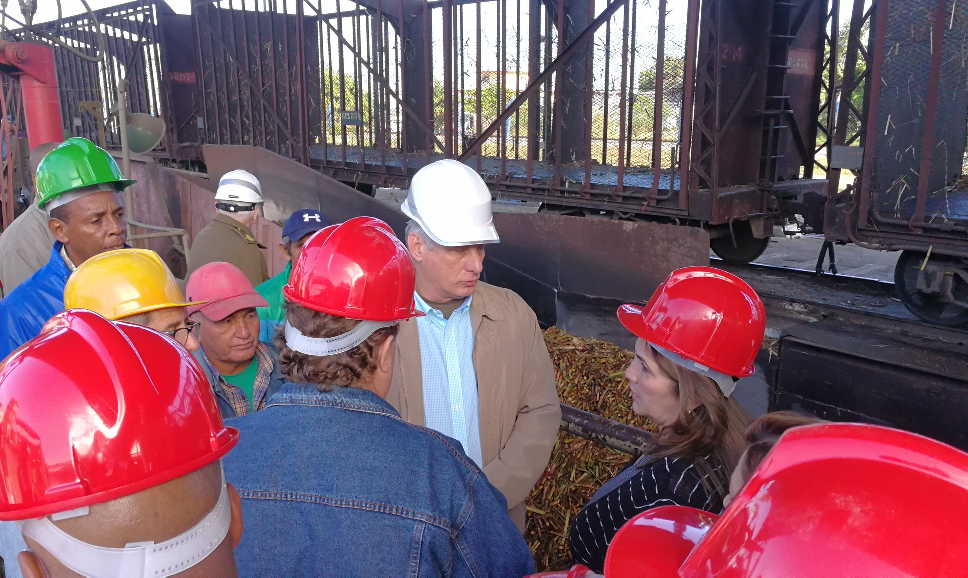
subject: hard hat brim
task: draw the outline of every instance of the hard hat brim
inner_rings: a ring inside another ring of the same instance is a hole
[[[423,229],[433,241],[439,245],[449,247],[470,246],[477,245],[496,244],[500,243],[500,239],[496,230],[492,223],[488,225],[480,228],[472,235],[467,236],[472,240],[460,241],[446,241],[436,236],[427,229]]]
[[[297,297],[287,284],[283,289],[283,295],[286,300],[296,304],[318,312],[343,318],[364,321],[376,321],[380,322],[401,321],[424,316],[426,314],[414,308],[404,314],[390,317],[374,316],[370,316],[364,315],[360,310],[359,314],[322,306],[316,303]]]
[[[410,205],[409,198],[401,204],[401,211],[419,225],[422,232],[438,245],[447,247],[468,246],[487,244],[495,244],[500,243],[500,238],[496,229],[492,222],[480,227],[475,227],[472,234],[463,235],[463,240],[445,240],[435,233],[420,217],[417,213]]]
[[[642,339],[648,341],[649,337],[649,333],[642,319],[642,307],[634,304],[623,304],[617,309],[616,316],[623,327],[637,337]]]
[[[660,339],[656,339],[653,333],[643,320],[643,307],[632,304],[623,304],[617,310],[616,315],[620,323],[630,332],[637,337],[651,344],[672,352],[685,359],[702,364],[699,360],[695,359],[690,355],[671,344]],[[734,375],[730,372],[723,371],[720,367],[707,366],[711,369],[726,376],[738,378],[747,377],[753,374],[755,368],[751,367],[740,375]],[[724,395],[730,395],[732,391],[725,382],[721,383],[714,377],[710,376],[721,389],[729,389],[728,393],[724,391]],[[692,371],[699,371],[686,367]]]
[[[108,317],[109,320],[116,321],[122,321],[125,319],[133,316],[169,308],[185,308],[202,306],[208,303],[207,301],[191,301],[193,302],[175,303],[164,303],[138,308],[129,312],[124,312],[123,316]]]
[[[264,307],[268,307],[268,302],[254,290],[222,299],[199,302],[202,305],[192,305],[188,311],[189,315],[199,312],[208,319],[215,322],[220,321],[237,312],[246,309]]]
[[[136,183],[138,181],[134,179],[122,179],[115,182],[119,190],[123,190],[129,186]]]

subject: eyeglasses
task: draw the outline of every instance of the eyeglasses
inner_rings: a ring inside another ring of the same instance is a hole
[[[176,330],[161,332],[171,337],[183,345],[186,344],[190,335],[200,324],[198,321],[186,321],[185,326],[174,329]]]

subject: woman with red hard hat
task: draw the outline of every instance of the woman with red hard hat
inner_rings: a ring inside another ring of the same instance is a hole
[[[732,396],[736,380],[752,374],[765,329],[765,312],[761,300],[748,284],[730,273],[709,267],[688,267],[673,272],[653,294],[646,306],[622,305],[617,311],[619,322],[637,337],[634,357],[624,374],[629,382],[633,411],[652,420],[658,429],[651,448],[631,466],[601,487],[571,524],[570,545],[574,560],[602,572],[607,547],[621,526],[638,513],[661,505],[681,505],[719,513],[728,490],[728,478],[743,448],[743,432],[748,420]]]
[[[412,576],[523,575],[534,569],[530,551],[506,512],[505,501],[455,441],[428,429],[407,424],[384,399],[390,389],[398,321],[419,315],[414,306],[414,271],[408,252],[385,222],[369,217],[359,217],[315,232],[304,244],[283,292],[286,302],[286,321],[277,341],[285,383],[270,397],[262,411],[232,421],[241,431],[241,443],[226,464],[226,473],[239,487],[247,520],[244,551],[236,554],[241,574],[255,576],[304,576],[321,574],[340,576]]]

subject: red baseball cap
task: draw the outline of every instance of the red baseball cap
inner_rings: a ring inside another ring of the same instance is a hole
[[[186,291],[190,301],[203,301],[207,303],[188,307],[187,310],[189,315],[199,312],[212,321],[219,321],[243,309],[268,306],[268,302],[256,292],[252,284],[240,269],[228,262],[211,262],[195,270],[187,280]]]

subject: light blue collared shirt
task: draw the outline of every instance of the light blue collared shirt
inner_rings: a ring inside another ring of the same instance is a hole
[[[476,373],[473,362],[474,337],[470,316],[471,296],[446,319],[443,313],[427,304],[418,294],[414,293],[416,308],[426,315],[417,319],[421,360],[425,425],[430,428],[459,441],[467,454],[479,467],[483,467],[480,435]]]

